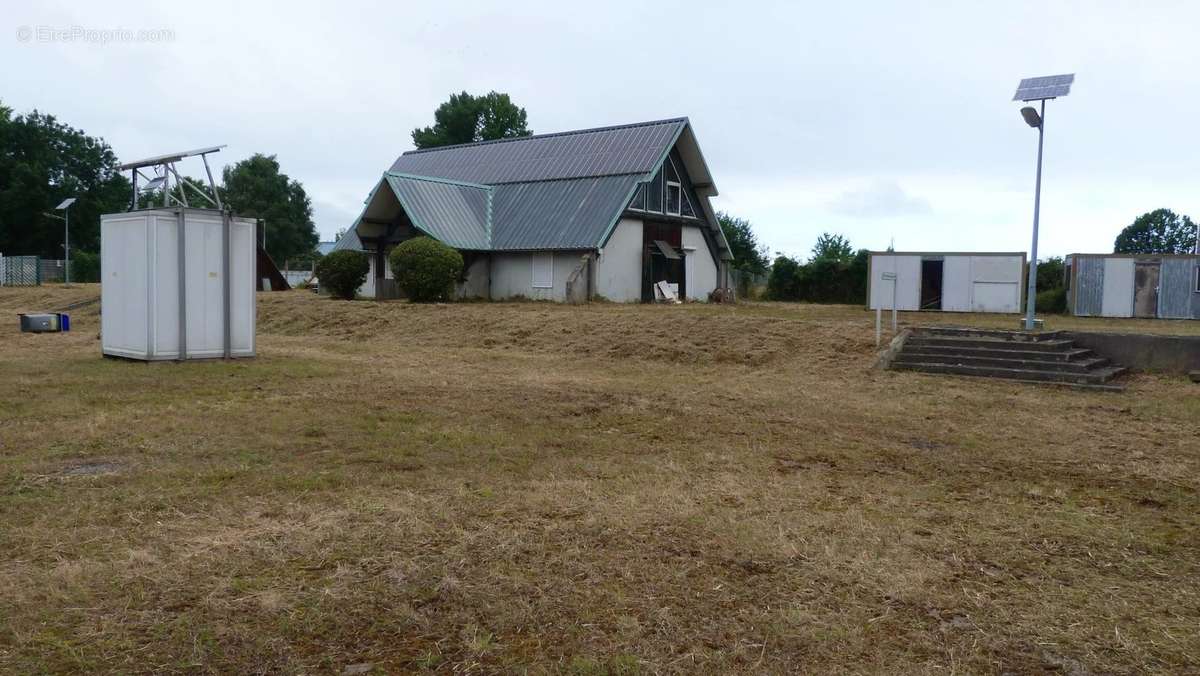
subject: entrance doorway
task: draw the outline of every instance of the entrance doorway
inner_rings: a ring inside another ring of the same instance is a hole
[[[1161,268],[1159,262],[1145,261],[1138,261],[1135,265],[1135,281],[1134,316],[1141,318],[1157,318],[1160,272]]]
[[[921,285],[920,310],[942,310],[943,282],[943,276],[944,260],[940,259],[923,259],[921,265]]]

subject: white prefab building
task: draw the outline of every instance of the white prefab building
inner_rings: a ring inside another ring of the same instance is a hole
[[[103,355],[144,360],[169,360],[255,356],[256,221],[232,216],[216,210],[171,207],[105,215],[101,216],[101,339]]]
[[[458,296],[497,299],[522,298],[572,302],[600,298],[626,303],[654,300],[654,286],[663,281],[679,297],[705,301],[714,290],[729,287],[728,263],[733,258],[709,201],[718,192],[687,118],[659,121],[411,151],[401,155],[370,192],[362,213],[333,248],[364,251],[370,258],[370,271],[359,295],[377,298],[399,297],[386,256],[398,244],[412,237],[429,236],[461,251],[467,268],[457,288]]]
[[[868,304],[871,309],[923,310],[936,311],[1001,313],[1018,313],[1022,309],[1026,259],[1024,252],[870,252],[868,271]]]

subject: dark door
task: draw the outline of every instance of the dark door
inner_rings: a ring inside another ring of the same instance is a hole
[[[943,272],[944,261],[939,259],[934,260],[922,260],[921,289],[920,310],[942,310]]]
[[[1159,285],[1161,267],[1158,261],[1138,261],[1135,265],[1135,283],[1134,316],[1142,318],[1153,318],[1157,317]]]

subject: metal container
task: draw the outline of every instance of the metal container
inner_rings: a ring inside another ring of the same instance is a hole
[[[68,331],[70,326],[68,315],[60,313],[29,313],[19,315],[20,321],[20,328],[22,332],[40,333]]]
[[[215,210],[191,208],[160,208],[101,216],[101,265],[102,287],[101,342],[104,355],[144,360],[250,357],[255,355],[256,293],[256,221]]]

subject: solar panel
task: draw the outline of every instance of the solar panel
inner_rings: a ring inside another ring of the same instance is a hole
[[[1057,98],[1068,95],[1074,80],[1074,74],[1057,75],[1022,79],[1012,100],[1017,101],[1030,101]]]
[[[162,186],[165,181],[165,177],[160,176],[152,179],[139,189],[143,192],[148,192],[156,189]]]

